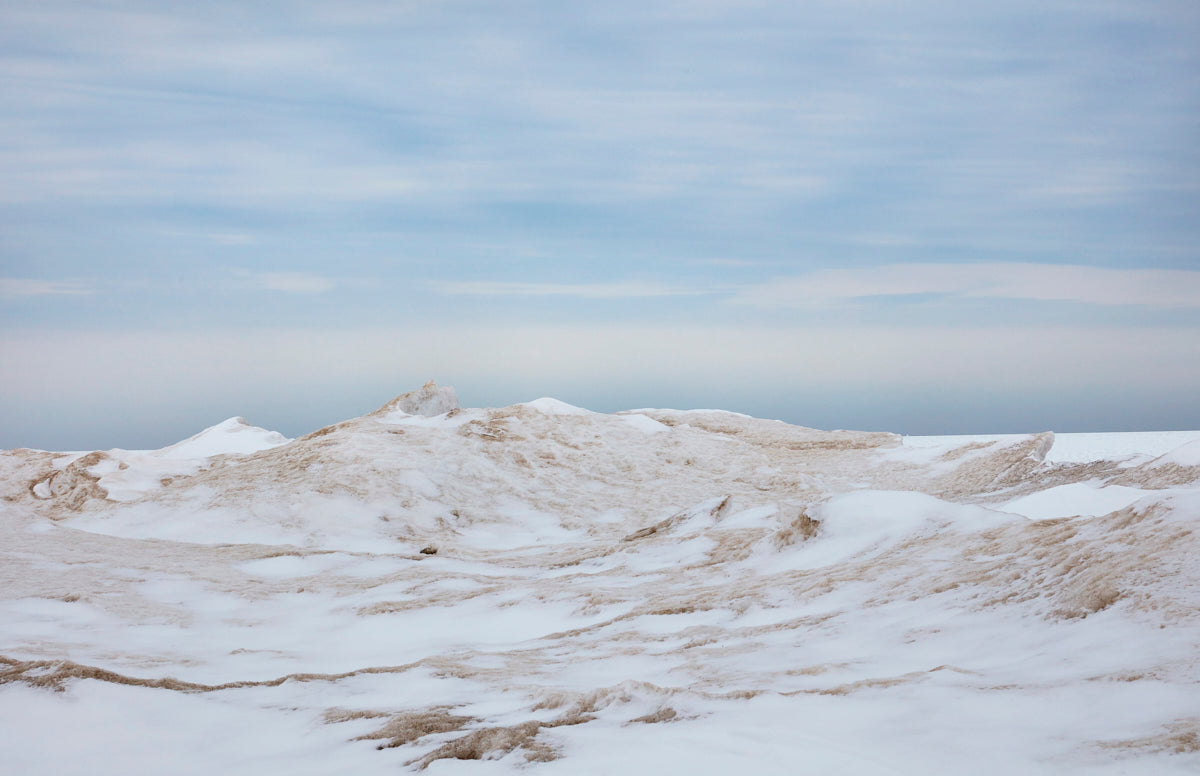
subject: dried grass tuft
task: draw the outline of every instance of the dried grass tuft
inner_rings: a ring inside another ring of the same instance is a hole
[[[527,761],[544,762],[557,759],[558,751],[547,743],[536,740],[542,727],[553,727],[554,723],[528,721],[512,726],[485,728],[473,732],[442,745],[422,757],[406,763],[418,770],[424,770],[433,762],[444,759],[471,760],[496,759],[517,750],[523,750]]]
[[[778,549],[782,549],[799,541],[804,541],[816,537],[820,528],[820,521],[813,519],[808,515],[806,510],[802,508],[787,526],[775,533],[772,539],[772,545]]]
[[[629,721],[630,724],[639,723],[652,724],[673,721],[678,715],[674,708],[665,706],[652,713],[635,718]]]
[[[380,716],[390,716],[388,722],[376,731],[358,737],[353,740],[384,740],[376,747],[380,750],[402,746],[418,740],[426,736],[457,731],[476,721],[474,717],[455,715],[448,712],[448,707],[439,707],[427,710],[390,715],[373,712],[356,712],[357,716],[341,716],[332,720],[326,715],[327,721],[341,722],[356,718],[374,718]]]
[[[1143,737],[1101,742],[1101,746],[1106,748],[1169,754],[1187,754],[1200,752],[1200,718],[1191,718],[1178,720],[1165,726],[1161,733]]]

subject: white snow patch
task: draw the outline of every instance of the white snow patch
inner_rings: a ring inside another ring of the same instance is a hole
[[[1107,460],[1143,459],[1157,457],[1188,443],[1200,440],[1200,431],[1169,431],[1163,432],[1063,433],[1055,435],[1055,443],[1047,457],[1047,462],[1080,463]]]
[[[1200,440],[1200,431],[1170,431],[1158,432],[1055,433],[1053,445],[1044,459],[1049,463],[1086,463],[1105,460],[1122,461],[1133,459],[1135,463],[1163,455],[1186,444]],[[903,436],[903,445],[909,448],[947,450],[974,443],[989,442],[1011,443],[1027,438],[1025,434],[981,434],[975,435]]]
[[[120,502],[137,500],[149,492],[162,488],[163,479],[191,475],[204,468],[207,459],[161,458],[152,453],[144,454],[115,450],[110,452],[111,457],[89,468],[89,472],[98,477],[98,484],[106,491],[108,499]]]
[[[345,559],[335,554],[304,555],[284,555],[250,561],[237,565],[238,569],[252,576],[267,578],[288,578],[312,576],[345,564]]]
[[[518,405],[532,409],[547,415],[556,416],[588,416],[597,414],[590,411],[553,398],[545,397]]]
[[[219,455],[246,456],[286,444],[292,441],[277,432],[248,425],[242,417],[233,417],[212,426],[185,440],[157,450],[135,451],[116,449],[108,451],[106,458],[88,469],[89,473],[98,477],[98,484],[106,491],[108,499],[119,502],[132,501],[160,488],[164,479],[192,475],[206,467],[210,459]],[[73,456],[55,461],[65,467],[80,456]]]
[[[1154,492],[1125,486],[1113,485],[1100,487],[1087,483],[1072,483],[1051,488],[1014,499],[997,506],[1000,510],[1039,520],[1077,516],[1095,516],[1104,515],[1126,507]]]
[[[1200,438],[1174,449],[1170,452],[1155,459],[1150,465],[1155,466],[1170,464],[1182,466],[1200,466]]]
[[[986,508],[954,504],[920,492],[860,490],[835,496],[814,508],[812,517],[821,523],[816,539],[805,543],[792,560],[801,562],[800,568],[813,568],[830,565],[854,556],[866,554],[878,555],[908,535],[933,531],[976,531],[994,527],[1013,518]]]
[[[624,414],[615,416],[626,424],[642,432],[651,434],[658,433],[668,430],[669,427],[647,416],[634,413],[636,414]]]
[[[292,441],[277,432],[251,426],[242,417],[232,417],[180,442],[150,453],[154,457],[173,460],[182,460],[204,458],[225,454],[250,454],[282,445]]]

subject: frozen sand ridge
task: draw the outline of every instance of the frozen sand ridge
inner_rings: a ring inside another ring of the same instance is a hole
[[[134,770],[149,754],[142,730],[168,737],[179,760],[205,772],[387,773],[430,766],[440,772],[609,773],[624,770],[783,773],[1190,773],[1200,764],[1195,645],[1200,639],[1200,469],[1190,448],[1151,460],[1047,461],[1051,434],[904,444],[896,434],[820,431],[718,411],[641,410],[607,416],[545,399],[504,408],[461,409],[451,390],[429,384],[368,414],[253,453],[190,460],[188,473],[158,478],[149,463],[108,452],[71,459],[28,450],[0,454],[0,713],[7,729],[0,755],[13,770],[104,773]],[[123,503],[95,483],[144,476],[146,488]],[[88,746],[93,728],[107,730],[104,747]],[[79,487],[55,491],[69,470]],[[128,726],[103,725],[116,713]]]
[[[291,441],[280,433],[249,425],[242,417],[232,417],[182,441],[157,450],[137,451],[117,449],[56,457],[49,453],[49,468],[31,484],[29,490],[34,497],[44,500],[54,499],[64,506],[75,508],[95,498],[124,502],[136,500],[177,477],[192,475],[211,464],[216,456],[241,456],[256,453],[286,444]]]
[[[388,402],[376,411],[375,415],[386,415],[399,414],[432,417],[460,409],[455,390],[451,387],[439,387],[432,381],[428,381],[421,389],[400,395]]]

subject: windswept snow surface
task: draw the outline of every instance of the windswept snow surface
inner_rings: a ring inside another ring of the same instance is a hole
[[[430,384],[371,413],[290,441],[234,418],[162,451],[59,454],[25,449],[0,453],[0,772],[68,774],[457,773],[922,774],[1180,774],[1200,772],[1200,453],[1189,435],[1021,435],[907,438],[885,433],[825,432],[719,411],[640,410],[605,416],[546,398],[501,409],[459,409],[453,390]]]

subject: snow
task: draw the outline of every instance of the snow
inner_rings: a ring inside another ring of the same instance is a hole
[[[647,416],[634,413],[636,414],[627,414],[618,416],[628,425],[641,431],[644,433],[651,434],[659,433],[667,430],[668,426]]]
[[[1053,444],[1045,459],[1053,463],[1083,463],[1105,460],[1123,461],[1132,459],[1140,462],[1163,455],[1183,446],[1200,440],[1200,430],[1192,431],[1077,433],[1055,433]],[[904,436],[904,445],[919,449],[926,448],[957,447],[973,443],[1011,442],[1027,435],[1013,434],[986,435]]]
[[[82,468],[86,474],[96,478],[98,486],[106,492],[108,498],[115,501],[134,501],[161,487],[164,482],[179,477],[191,476],[211,465],[217,456],[245,456],[282,446],[292,441],[278,433],[250,425],[241,417],[232,417],[189,438],[158,450],[131,450],[113,449],[95,456],[100,459]],[[55,469],[61,471],[85,458],[86,452],[56,456],[53,463]],[[44,499],[53,497],[50,480],[43,480],[34,486],[35,496]]]
[[[1200,438],[1179,446],[1155,459],[1152,465],[1157,466],[1163,465],[1194,466],[1200,466]]]
[[[587,410],[561,401],[553,398],[544,397],[520,405],[537,411],[547,415],[572,416],[586,416],[594,413]]]
[[[445,415],[459,409],[459,404],[455,390],[450,387],[440,387],[429,381],[420,389],[397,397],[379,409],[374,414],[386,420],[396,420],[409,416],[434,417]]]
[[[803,554],[810,556],[804,562],[806,568],[830,565],[864,553],[875,554],[887,550],[907,536],[920,532],[948,532],[961,529],[981,530],[1001,524],[1006,517],[981,508],[950,503],[919,492],[872,491],[864,489],[834,496],[819,506],[814,516],[828,535],[826,541],[810,543]]]
[[[1127,507],[1149,494],[1146,490],[1117,485],[1098,487],[1088,483],[1073,483],[1050,488],[1011,500],[1001,505],[999,509],[1039,520],[1081,515],[1086,516],[1104,515]]]
[[[397,773],[559,773],[1000,774],[1184,774],[1199,770],[1196,644],[1200,638],[1200,433],[925,436],[813,430],[726,412],[646,409],[606,416],[549,399],[499,409],[461,409],[452,390],[429,384],[370,413],[293,441],[233,418],[163,450],[60,454],[23,450],[0,453],[0,760],[11,773]]]
[[[1022,439],[1028,436],[1023,434],[997,434],[993,435],[982,434],[978,435],[909,436],[903,436],[903,446],[918,449],[927,449],[942,450],[959,448],[974,444],[989,444],[1010,442]]]
[[[1056,443],[1047,459],[1054,462],[1087,462],[1101,460],[1124,460],[1132,458],[1140,459],[1159,456],[1188,443],[1200,440],[1200,431],[1176,431],[1171,432],[1080,433],[1056,435]]]
[[[429,416],[417,415],[410,415],[406,413],[393,411],[381,418],[381,422],[394,425],[430,428],[456,428],[484,416],[479,412],[457,412],[453,414],[447,413]]]
[[[185,440],[152,453],[155,457],[171,460],[188,460],[228,454],[250,454],[285,444],[291,440],[278,433],[249,425],[242,417],[232,417]]]

